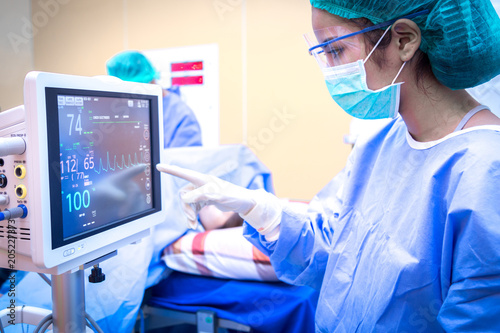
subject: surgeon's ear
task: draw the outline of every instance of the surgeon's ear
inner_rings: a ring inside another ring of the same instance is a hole
[[[401,19],[396,21],[393,25],[392,29],[392,42],[396,44],[401,61],[409,61],[414,55],[419,48],[421,43],[421,33],[420,29],[416,23],[408,19]]]

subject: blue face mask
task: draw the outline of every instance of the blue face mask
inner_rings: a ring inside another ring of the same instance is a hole
[[[367,87],[366,72],[364,64],[369,58],[389,29],[388,28],[384,34],[365,60],[359,60],[356,62],[322,69],[329,92],[336,103],[346,112],[354,117],[362,119],[373,119],[394,118],[398,115],[400,98],[400,85],[403,83],[394,83],[404,67],[405,62],[390,85],[374,91]]]

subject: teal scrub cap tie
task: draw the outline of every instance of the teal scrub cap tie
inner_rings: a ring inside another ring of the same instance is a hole
[[[437,79],[446,86],[453,89],[463,89],[475,86],[488,81],[500,73],[500,20],[489,0],[352,0],[310,0],[312,6],[329,12],[347,19],[366,17],[375,24],[383,22],[426,9],[430,11],[429,14],[412,19],[421,28],[422,38],[420,49],[429,56],[433,72]]]
[[[159,75],[149,60],[141,53],[137,51],[125,51],[116,55],[107,61],[106,66],[109,75],[117,77],[125,81],[129,81],[143,83],[150,83],[153,79],[157,79]]]

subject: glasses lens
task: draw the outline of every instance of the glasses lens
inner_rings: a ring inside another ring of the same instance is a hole
[[[314,31],[314,32],[304,35],[309,49],[313,48],[309,53],[314,56],[321,68],[333,67],[353,62],[360,60],[362,35],[355,35],[347,38],[343,38],[334,42],[328,42],[355,32],[344,27],[340,27],[336,26]]]

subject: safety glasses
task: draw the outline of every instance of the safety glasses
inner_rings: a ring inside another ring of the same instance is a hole
[[[354,31],[342,26],[336,26],[318,30],[304,35],[310,55],[314,56],[321,68],[328,67],[337,66],[349,63],[354,62],[360,59],[362,37],[360,35],[367,32],[391,26],[396,21],[403,18],[410,19],[423,15],[428,14],[430,10],[423,10],[418,12],[399,17],[391,20],[374,25],[358,31]]]

